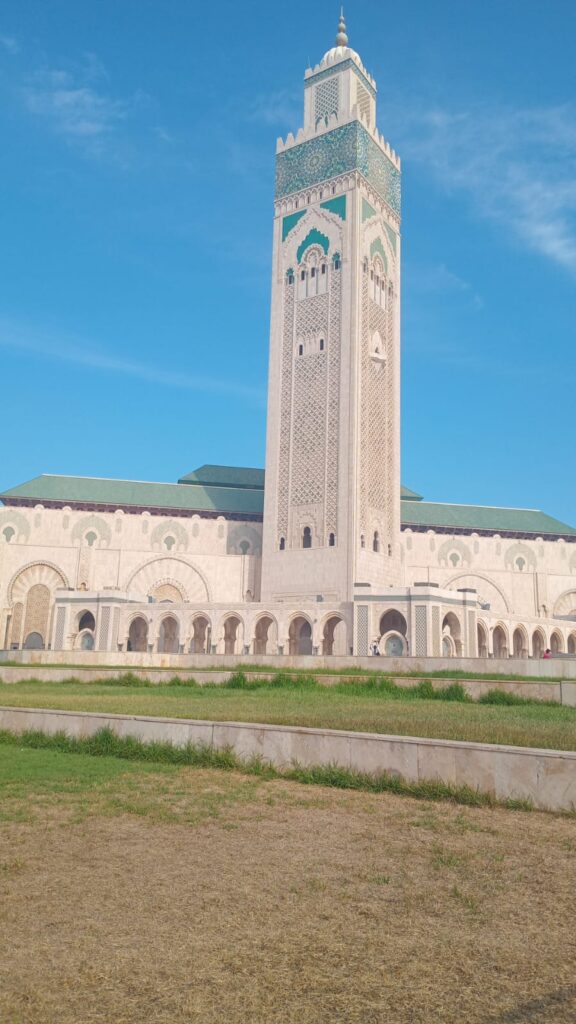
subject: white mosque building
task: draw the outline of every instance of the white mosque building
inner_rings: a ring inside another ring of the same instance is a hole
[[[349,43],[342,18],[335,45],[304,78],[304,126],[277,144],[266,470],[205,465],[172,484],[43,475],[0,494],[0,648],[69,651],[120,652],[290,655],[366,655],[377,641],[382,653],[395,655],[540,658],[547,647],[555,654],[576,654],[576,530],[540,511],[431,503],[400,486],[400,289],[401,283],[400,160],[376,128],[376,84]]]

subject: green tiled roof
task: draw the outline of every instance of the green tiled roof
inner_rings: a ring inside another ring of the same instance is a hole
[[[189,484],[193,483],[208,486],[218,486],[263,489],[265,481],[265,473],[264,469],[223,466],[206,464],[179,479],[178,484]],[[405,500],[421,501],[423,496],[403,486],[401,486],[401,497]]]
[[[401,521],[404,527],[422,527],[477,531],[486,531],[496,533],[513,533],[538,536],[576,536],[576,530],[539,510],[519,509],[409,501],[402,501]]]
[[[423,500],[421,495],[409,489],[402,485],[401,488],[401,499],[408,501],[421,501]]]
[[[211,465],[207,464],[180,478],[178,484],[185,484],[195,483],[210,486],[216,486],[263,489],[265,473],[262,469]]]
[[[5,492],[0,497],[7,504],[20,500],[42,503],[75,504],[124,508],[164,509],[178,511],[216,512],[226,514],[261,516],[263,507],[263,490],[233,486],[203,486],[197,483],[181,484],[159,483],[92,478],[43,475]]]
[[[177,512],[222,514],[237,517],[248,516],[255,519],[262,518],[264,495],[264,470],[231,467],[203,466],[175,484],[49,475],[41,475],[0,495],[0,500],[7,504],[36,504],[79,505],[86,507],[163,510]],[[576,537],[575,529],[538,510],[501,508],[424,502],[417,493],[402,487],[401,518],[403,527],[438,529],[444,531],[478,531],[535,536]]]

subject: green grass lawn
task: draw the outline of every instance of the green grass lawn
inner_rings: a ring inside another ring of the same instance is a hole
[[[123,685],[107,682],[98,684],[27,682],[10,685],[0,683],[0,705],[36,707],[226,721],[239,721],[293,725],[540,747],[576,751],[576,710],[555,704],[531,703],[515,706],[485,705],[479,703],[417,698],[411,690],[390,692],[363,684],[341,684],[328,688],[304,679],[301,685],[290,683],[235,687],[230,685],[207,687],[172,685],[153,686]]]

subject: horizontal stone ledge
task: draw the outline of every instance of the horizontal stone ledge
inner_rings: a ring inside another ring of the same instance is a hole
[[[573,810],[576,806],[576,752],[427,738],[267,724],[213,721],[34,708],[0,707],[0,728],[17,733],[36,730],[50,734],[62,731],[75,738],[83,738],[94,734],[104,727],[110,728],[119,736],[131,736],[146,741],[161,741],[184,747],[188,742],[209,745],[216,749],[231,748],[240,758],[258,757],[281,769],[297,763],[305,767],[337,765],[348,769],[376,774],[386,772],[400,776],[411,782],[439,781],[452,786],[467,786],[492,795],[499,800],[519,799],[530,800],[536,808],[555,811]]]

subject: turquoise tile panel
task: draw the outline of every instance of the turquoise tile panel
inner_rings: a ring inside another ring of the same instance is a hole
[[[282,241],[285,241],[289,233],[296,225],[303,216],[305,216],[306,210],[301,210],[284,217],[282,224]]]
[[[336,214],[344,221],[346,220],[346,195],[341,195],[320,204],[322,208],[326,209]]]

